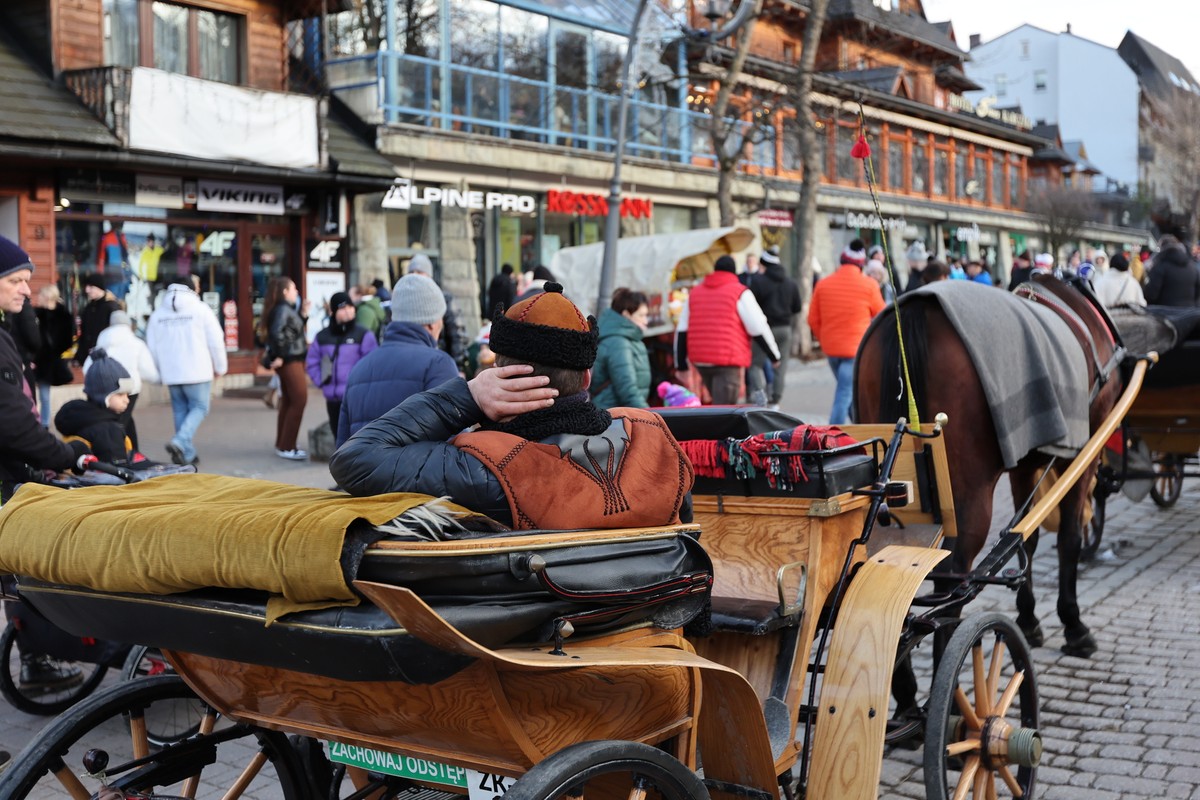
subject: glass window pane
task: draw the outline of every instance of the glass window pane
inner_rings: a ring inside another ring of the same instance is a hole
[[[786,170],[800,171],[802,162],[800,156],[799,135],[799,128],[795,117],[786,117],[783,123],[783,149],[781,167]]]
[[[899,139],[890,139],[888,143],[888,187],[893,190],[900,191],[904,188],[905,171],[904,156],[904,141]]]
[[[586,89],[589,85],[588,56],[588,36],[581,32],[559,29],[555,35],[555,81],[558,86]]]
[[[974,191],[972,198],[979,201],[985,201],[987,198],[987,186],[988,178],[986,161],[984,157],[977,155],[974,159],[972,178],[975,183]]]
[[[536,80],[546,80],[548,59],[547,47],[548,27],[548,18],[509,7],[501,7],[500,19],[503,54],[503,71],[508,74]]]
[[[596,87],[602,92],[610,94],[618,94],[621,75],[621,69],[627,43],[626,38],[598,31],[592,34],[595,48],[596,72]]]
[[[1014,159],[1009,167],[1008,183],[1009,205],[1015,207],[1019,206],[1020,197],[1019,174],[1019,161]]]
[[[229,83],[237,83],[239,79],[239,59],[240,41],[237,18],[230,15],[198,10],[196,14],[199,45],[199,77]]]
[[[949,173],[949,153],[946,149],[935,148],[934,155],[934,168],[933,193],[937,195],[946,195],[948,191]]]
[[[857,139],[858,132],[856,127],[839,124],[836,146],[837,176],[838,180],[858,182],[860,173],[859,161],[851,156],[851,150]]]
[[[1004,163],[1004,158],[1003,154],[995,153],[993,163],[993,172],[992,176],[990,202],[994,204],[1002,204],[1005,202]]]
[[[398,23],[401,27],[401,37],[402,53],[430,58],[438,58],[440,38],[439,21],[440,0],[409,0],[397,5]]]
[[[137,0],[105,0],[103,8],[104,20],[104,52],[105,64],[131,67],[138,65],[138,37]]]
[[[450,34],[451,40],[451,62],[456,65],[494,71],[498,70],[498,47],[500,39],[498,5],[484,0],[456,0],[451,6]]]
[[[161,2],[153,2],[152,7],[153,17],[154,67],[166,71],[186,74],[188,70],[188,9]]]
[[[928,169],[929,165],[928,156],[928,144],[923,141],[914,142],[911,163],[912,171],[911,186],[912,192],[924,193],[928,191]]]
[[[967,166],[968,162],[967,154],[964,152],[958,152],[955,157],[955,196],[960,199],[967,197],[967,184],[969,180],[968,170]]]

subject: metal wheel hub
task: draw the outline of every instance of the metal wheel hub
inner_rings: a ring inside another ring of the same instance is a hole
[[[1033,728],[1015,727],[1002,717],[988,716],[980,732],[980,753],[983,764],[990,770],[994,770],[1003,765],[1015,765],[1019,767],[1036,767],[1040,762],[1043,750],[1043,742],[1039,731]]]

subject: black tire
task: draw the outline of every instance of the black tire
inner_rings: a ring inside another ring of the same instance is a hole
[[[581,791],[589,782],[604,788],[596,796],[607,798],[635,797],[635,781],[644,782],[648,790],[646,797],[655,800],[707,800],[710,795],[698,775],[666,752],[642,743],[619,741],[595,741],[572,745],[551,755],[534,766],[503,794],[503,800],[552,800],[586,794]]]
[[[944,800],[953,796],[965,782],[967,795],[979,800],[989,797],[1033,797],[1042,744],[1038,730],[1038,691],[1029,647],[1017,626],[1002,614],[977,614],[963,620],[951,637],[934,676],[924,746],[924,775],[928,800]],[[998,734],[1006,725],[1012,727],[1007,746],[1000,743]],[[999,709],[1006,689],[1014,689],[1011,702]],[[964,693],[968,708],[961,707],[954,697],[960,688]],[[1001,753],[986,754],[985,737]],[[993,680],[992,669],[994,664],[1000,665]],[[1009,778],[1021,791],[1010,788]]]
[[[17,633],[13,622],[9,619],[0,638],[0,663],[4,664],[0,672],[0,692],[9,703],[23,712],[36,715],[51,716],[62,712],[93,692],[105,676],[107,669],[105,665],[83,662],[62,662],[72,664],[82,670],[84,678],[80,683],[57,690],[47,691],[29,691],[20,687],[20,659],[16,645]]]
[[[1181,494],[1184,480],[1184,462],[1181,456],[1173,454],[1165,454],[1155,460],[1154,469],[1157,474],[1149,492],[1155,504],[1161,508],[1170,508],[1175,505]]]
[[[152,648],[142,645],[133,645],[130,650],[122,667],[121,680],[128,681],[140,678],[173,673],[173,669],[163,657],[157,648]]]
[[[52,721],[13,761],[0,776],[0,798],[19,800],[47,796],[94,796],[100,785],[99,779],[73,777],[83,772],[83,755],[95,747],[108,755],[107,783],[122,792],[121,796],[182,796],[187,776],[199,774],[200,783],[193,797],[197,800],[219,799],[260,752],[267,758],[262,768],[249,779],[248,790],[281,789],[284,800],[300,800],[307,796],[301,771],[293,751],[283,734],[223,721],[210,732],[160,749],[141,741],[148,754],[138,767],[125,766],[134,758],[134,747],[140,738],[132,734],[131,719],[164,724],[163,716],[174,714],[180,703],[193,703],[197,698],[176,674],[114,684]],[[65,787],[76,780],[82,783],[74,795]]]

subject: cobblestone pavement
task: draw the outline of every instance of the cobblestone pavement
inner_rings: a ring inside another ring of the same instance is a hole
[[[1054,612],[1056,569],[1052,539],[1044,536],[1034,575],[1047,645],[1033,651],[1041,697],[1041,718],[1045,749],[1036,795],[1051,800],[1108,800],[1112,798],[1200,798],[1200,737],[1192,721],[1200,710],[1200,542],[1200,490],[1188,483],[1176,508],[1161,511],[1147,499],[1136,505],[1119,496],[1111,500],[1105,542],[1115,547],[1111,558],[1086,565],[1079,578],[1080,607],[1100,646],[1093,659],[1070,658],[1059,651],[1063,632]],[[204,470],[320,486],[332,483],[323,465],[281,461],[270,451],[275,416],[257,400],[220,399],[197,440]],[[823,421],[832,387],[829,370],[821,363],[793,366],[784,408],[812,421]],[[882,767],[880,797],[924,798],[920,750],[895,749],[886,754]],[[23,714],[0,702],[0,749],[18,752],[46,723],[46,719]],[[151,404],[137,413],[147,451],[160,450],[169,432],[169,409]],[[992,586],[967,608],[968,613],[996,610],[1015,617],[1014,597],[1010,591]],[[325,409],[316,395],[311,396],[305,429],[321,420]],[[1008,519],[1006,491],[999,490],[994,531]],[[266,788],[244,795],[249,800],[271,800],[278,790]],[[35,800],[61,797],[48,792]]]

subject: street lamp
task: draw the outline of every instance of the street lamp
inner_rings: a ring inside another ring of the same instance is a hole
[[[604,236],[604,246],[597,306],[598,314],[610,300],[614,289],[617,249],[620,229],[621,171],[627,135],[628,107],[637,88],[634,72],[639,35],[648,0],[638,0],[621,69],[621,89],[618,105],[618,127],[614,149],[614,158]],[[737,32],[750,19],[760,0],[742,0],[736,12],[722,27],[708,30],[683,29],[682,36],[695,42],[707,45],[725,39]],[[694,0],[701,14],[713,24],[729,15],[732,0]]]

